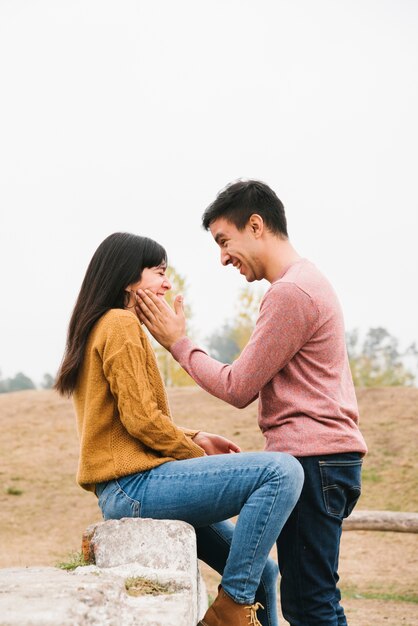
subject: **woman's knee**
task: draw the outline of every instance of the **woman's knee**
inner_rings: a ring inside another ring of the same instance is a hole
[[[282,478],[288,479],[296,485],[294,486],[302,488],[304,478],[304,472],[302,466],[297,459],[288,453],[278,452],[265,452],[264,454],[270,456],[267,465]]]

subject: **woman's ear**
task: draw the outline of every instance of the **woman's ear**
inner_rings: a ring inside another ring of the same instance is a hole
[[[133,304],[131,304],[131,295],[134,293],[130,287],[129,285],[124,291],[124,307],[126,308],[130,308],[135,305]]]

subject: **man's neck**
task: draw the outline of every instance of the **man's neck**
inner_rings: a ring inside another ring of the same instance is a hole
[[[293,247],[288,239],[275,238],[270,241],[267,250],[266,248],[265,279],[271,283],[272,283],[279,279],[285,272],[290,265],[291,265],[302,258]]]

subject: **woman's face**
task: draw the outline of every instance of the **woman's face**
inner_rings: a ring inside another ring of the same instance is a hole
[[[138,282],[128,285],[126,291],[131,292],[131,301],[132,299],[132,292],[135,293],[140,289],[144,290],[148,289],[160,298],[164,298],[165,293],[171,288],[171,284],[166,275],[166,265],[162,263],[159,267],[145,268],[143,269],[141,278]]]

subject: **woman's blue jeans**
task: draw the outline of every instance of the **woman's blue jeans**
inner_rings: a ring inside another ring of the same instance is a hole
[[[209,526],[196,529],[197,545],[197,554],[199,558],[220,574],[223,574],[229,554],[235,527],[230,521],[224,521]],[[261,576],[259,588],[256,590],[255,601],[261,604],[263,608],[258,609],[257,616],[262,626],[278,626],[277,605],[277,588],[278,568],[277,563],[268,557]]]
[[[200,556],[222,573],[222,588],[236,603],[253,604],[256,600],[256,595],[264,594],[264,599],[268,606],[263,624],[270,626],[277,624],[275,598],[269,597],[276,594],[275,587],[276,569],[268,559],[269,553],[299,497],[303,483],[303,471],[299,462],[288,454],[276,452],[258,452],[208,456],[192,459],[168,462],[151,470],[127,476],[97,485],[96,490],[104,519],[119,519],[125,517],[136,517],[183,520],[196,528]],[[239,514],[235,527],[219,523]],[[207,553],[217,546],[219,550],[219,555]],[[225,544],[229,545],[229,550],[225,549]]]

